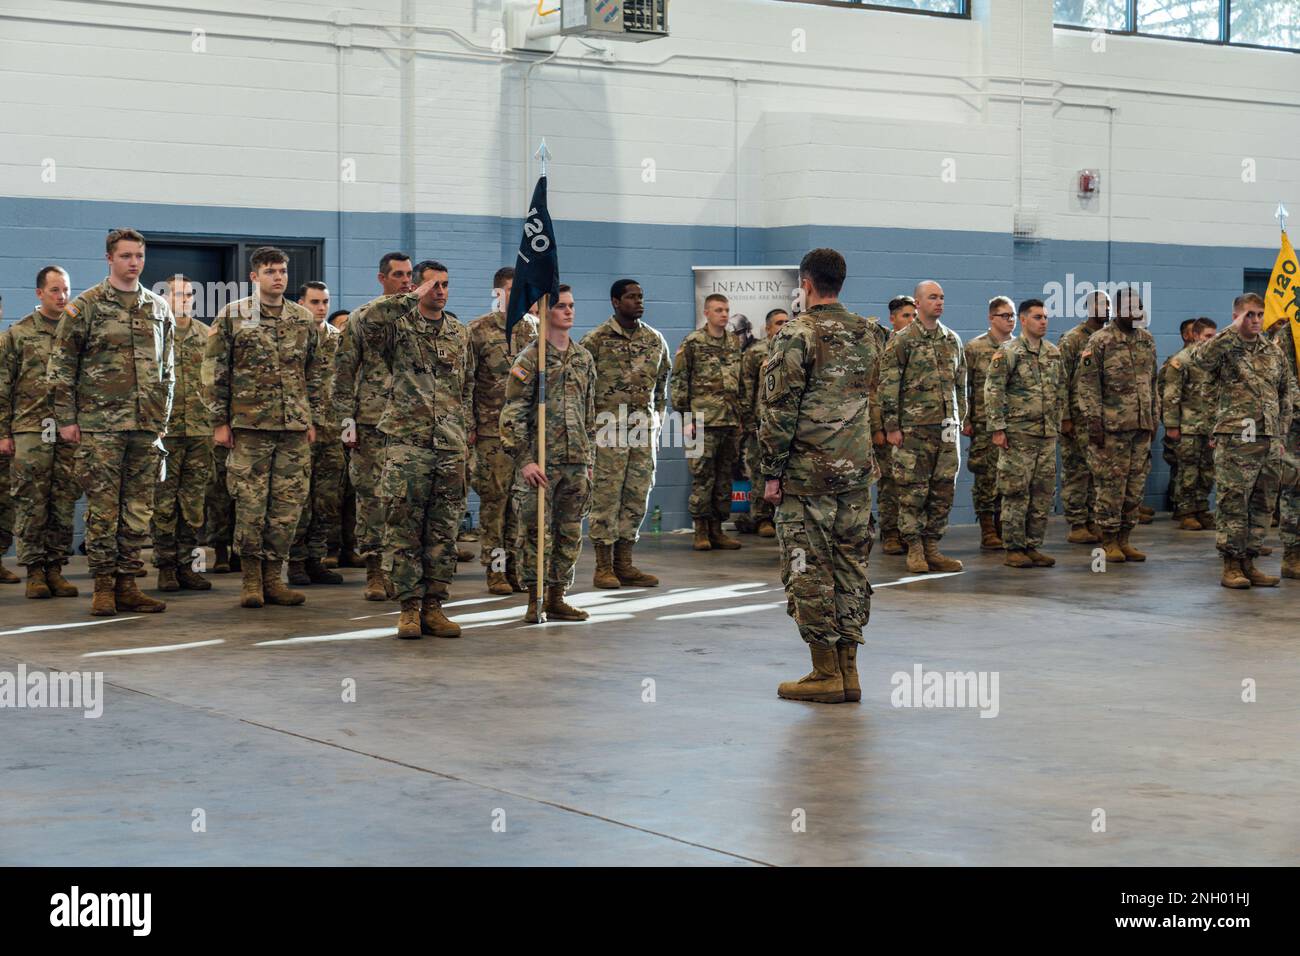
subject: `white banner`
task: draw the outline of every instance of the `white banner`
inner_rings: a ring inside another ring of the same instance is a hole
[[[755,340],[765,338],[765,318],[771,310],[779,308],[789,312],[798,286],[798,266],[694,266],[696,312],[695,328],[703,327],[704,298],[715,293],[725,295],[729,301],[731,318],[727,329],[741,336],[743,349]]]

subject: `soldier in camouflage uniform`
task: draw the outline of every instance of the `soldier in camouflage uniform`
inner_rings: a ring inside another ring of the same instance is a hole
[[[1066,539],[1069,543],[1086,544],[1101,542],[1101,533],[1096,524],[1096,488],[1087,459],[1088,435],[1082,425],[1083,415],[1079,405],[1078,376],[1079,358],[1091,336],[1106,325],[1110,314],[1110,299],[1105,292],[1097,291],[1087,298],[1087,318],[1064,334],[1057,342],[1067,389],[1067,400],[1061,425],[1062,497],[1064,514],[1071,529]]]
[[[162,591],[211,590],[211,582],[195,571],[193,564],[198,543],[198,533],[204,524],[205,498],[213,478],[212,437],[203,391],[202,368],[209,327],[193,317],[194,286],[186,277],[177,275],[168,282],[167,299],[176,320],[174,352],[175,385],[171,417],[163,441],[165,455],[161,478],[155,488],[152,524],[153,562],[157,569],[157,588]]]
[[[306,596],[287,587],[281,577],[310,484],[311,445],[324,418],[325,366],[319,355],[317,322],[310,311],[284,297],[288,276],[288,256],[275,247],[260,247],[250,255],[251,279],[256,285],[254,296],[226,305],[213,320],[203,363],[203,377],[214,442],[231,450],[227,466],[228,483],[236,508],[235,547],[242,565],[241,607],[258,609],[266,603],[283,606],[302,605]]]
[[[879,380],[872,402],[873,445],[879,473],[877,488],[877,505],[879,514],[883,552],[888,555],[901,555],[907,553],[898,531],[899,489],[893,478],[893,446],[887,441],[883,425],[883,413],[879,395]],[[881,357],[894,337],[915,320],[917,313],[914,297],[902,294],[889,302],[889,319],[891,327],[883,336],[877,334]]]
[[[899,531],[908,549],[907,568],[913,573],[962,570],[962,562],[944,556],[937,545],[947,528],[959,465],[958,434],[967,415],[966,366],[960,337],[940,322],[945,294],[937,282],[924,281],[915,290],[919,318],[893,338],[880,364],[880,399],[886,438],[893,447],[893,478],[899,489]]]
[[[497,309],[467,324],[475,366],[473,425],[475,432],[475,485],[480,501],[480,561],[485,570],[489,593],[502,595],[525,590],[519,580],[515,541],[519,525],[512,494],[516,462],[504,451],[499,432],[500,411],[504,402],[509,370],[514,360],[537,336],[537,320],[531,315],[524,315],[513,328],[511,342],[506,342],[505,331],[506,310],[513,285],[514,268],[504,267],[495,273],[493,283]]]
[[[1187,351],[1187,362],[1209,375],[1218,394],[1214,430],[1215,481],[1217,488],[1216,547],[1225,562],[1221,585],[1234,589],[1277,585],[1280,579],[1255,568],[1254,560],[1260,553],[1279,488],[1279,474],[1285,436],[1292,422],[1295,387],[1287,371],[1287,360],[1276,344],[1261,333],[1265,307],[1261,296],[1248,292],[1233,301],[1233,324],[1212,339]]]
[[[467,464],[475,385],[474,357],[467,328],[445,307],[449,293],[449,277],[445,265],[427,260],[417,270],[424,282],[412,293],[378,299],[349,330],[358,336],[367,354],[381,361],[391,385],[378,428],[385,441],[385,457],[378,488],[385,517],[383,545],[385,563],[401,607],[397,637],[415,640],[424,635],[458,638],[462,631],[442,610],[457,563],[456,540],[467,493]]]
[[[139,285],[145,258],[145,241],[137,231],[125,229],[110,232],[106,241],[109,277],[67,305],[59,321],[47,371],[60,438],[77,446],[76,473],[87,496],[86,541],[88,563],[95,580],[91,614],[108,617],[120,610],[162,612],[166,605],[141,593],[133,579],[143,567],[140,554],[148,539],[155,484],[159,476],[160,443],[172,406],[174,318],[166,301]]]
[[[984,388],[988,368],[993,355],[1002,344],[1010,340],[1015,326],[1015,305],[1009,297],[999,296],[990,300],[988,308],[988,331],[971,339],[965,346],[965,358],[967,370],[967,404],[970,414],[962,433],[971,439],[968,457],[968,467],[974,477],[972,495],[975,513],[981,529],[981,548],[985,550],[1000,550],[1004,546],[1001,536],[1001,501],[999,497],[998,448],[991,440],[992,432],[985,419]]]
[[[730,515],[734,466],[738,453],[741,396],[740,389],[740,369],[741,353],[737,336],[726,329],[731,313],[727,297],[715,293],[706,297],[704,308],[705,325],[688,334],[683,340],[672,363],[671,393],[673,407],[680,415],[692,414],[692,423],[683,427],[684,436],[700,440],[700,454],[687,457],[692,479],[689,508],[694,524],[694,550],[737,549],[742,545],[722,531],[722,522]]]
[[[11,458],[0,456],[0,546],[0,556],[4,555],[13,543],[15,520],[15,509],[11,486]],[[0,557],[0,583],[18,583],[21,579],[3,565],[2,557]],[[0,296],[0,319],[4,319],[3,298]]]
[[[583,337],[581,344],[594,360],[597,376],[595,406],[602,425],[597,437],[589,533],[597,556],[593,585],[602,588],[659,586],[659,579],[634,567],[632,555],[654,481],[659,427],[666,405],[670,361],[668,347],[662,334],[642,321],[644,296],[641,285],[630,278],[614,281],[610,293],[613,316]]]
[[[807,307],[773,339],[764,369],[764,395],[759,436],[766,496],[776,507],[776,526],[782,553],[782,578],[787,596],[787,610],[810,649],[813,668],[804,678],[779,684],[778,695],[785,699],[830,703],[861,700],[861,689],[856,667],[856,652],[869,619],[871,588],[866,575],[872,540],[870,487],[876,475],[871,439],[870,397],[879,362],[878,338],[869,331],[868,320],[847,310],[837,299],[847,271],[843,257],[833,249],[814,249],[800,263],[800,284]]]
[[[344,578],[324,565],[331,538],[336,541],[340,539],[341,499],[343,485],[344,453],[340,429],[332,416],[333,373],[334,359],[341,334],[337,328],[327,321],[330,298],[328,287],[321,281],[309,281],[299,288],[298,303],[312,314],[316,324],[318,361],[322,367],[322,405],[326,414],[317,427],[310,451],[309,490],[304,500],[289,554],[289,583],[296,586],[309,586],[315,584],[337,585],[344,583]]]
[[[230,449],[220,446],[213,446],[213,476],[208,489],[205,505],[205,514],[207,525],[207,544],[213,547],[215,554],[211,571],[217,575],[241,570],[238,554],[233,550],[234,522],[234,501],[230,494],[227,479],[227,466]]]
[[[58,440],[51,394],[46,382],[46,372],[59,318],[69,299],[69,276],[58,266],[46,266],[37,274],[36,293],[40,304],[37,309],[0,334],[0,455],[5,456],[1,463],[7,471],[11,457],[16,515],[17,563],[27,568],[26,597],[35,599],[78,596],[78,589],[63,578],[62,567],[72,555],[74,505],[80,494],[75,472],[75,446]]]
[[[784,309],[774,309],[767,314],[765,326],[765,337],[756,341],[742,354],[741,375],[743,434],[743,462],[751,483],[749,517],[755,531],[762,537],[775,538],[774,508],[763,496],[760,452],[757,439],[757,432],[762,403],[762,367],[766,362],[772,340],[789,319],[789,314]],[[873,329],[881,328],[873,323]]]
[[[1171,438],[1167,430],[1162,440],[1162,457],[1168,468],[1169,477],[1166,498],[1173,512],[1172,516],[1176,521],[1182,516],[1177,513],[1175,497],[1177,483],[1178,461],[1178,439]],[[1169,373],[1174,355],[1170,355],[1161,364],[1157,374],[1158,416],[1163,424],[1165,416],[1164,405],[1168,382]],[[1194,343],[1193,328],[1198,319],[1194,318],[1181,321],[1179,328],[1181,343],[1180,350]]]
[[[1213,486],[1214,468],[1212,443],[1215,410],[1217,405],[1213,382],[1207,374],[1189,361],[1188,351],[1197,344],[1214,338],[1217,325],[1208,318],[1194,319],[1188,338],[1190,344],[1169,359],[1163,370],[1162,400],[1162,419],[1165,430],[1164,448],[1175,452],[1175,466],[1172,470],[1172,502],[1174,519],[1179,519],[1183,530],[1214,529],[1214,519],[1209,513],[1209,497]]]
[[[1291,382],[1295,390],[1292,394],[1292,415],[1290,427],[1287,431],[1284,444],[1286,453],[1292,456],[1300,456],[1300,384],[1297,373],[1296,331],[1297,319],[1284,319],[1273,324],[1267,334],[1280,350]],[[1283,490],[1281,495],[1279,532],[1284,551],[1281,573],[1284,578],[1300,579],[1300,488],[1285,481],[1285,462],[1280,466],[1283,476]],[[1296,315],[1294,302],[1289,308],[1292,316]]]
[[[1135,290],[1125,288],[1117,292],[1114,317],[1109,325],[1089,338],[1081,354],[1076,376],[1076,390],[1082,422],[1088,436],[1088,460],[1096,487],[1096,515],[1108,562],[1145,561],[1145,555],[1130,544],[1130,535],[1139,518],[1138,510],[1150,464],[1150,446],[1157,421],[1156,348],[1151,334],[1135,324],[1145,319],[1144,307]]]
[[[1055,494],[1057,435],[1067,396],[1059,350],[1045,339],[1048,321],[1043,300],[1029,298],[1018,307],[1021,334],[1003,344],[991,357],[983,392],[992,444],[998,449],[998,489],[1003,501],[1003,537],[1007,554],[1004,563],[1011,567],[1052,567],[1056,560],[1038,550],[1043,541]]]
[[[355,544],[366,566],[365,600],[384,601],[396,595],[393,585],[382,570],[382,544],[385,526],[382,502],[376,487],[385,461],[384,439],[377,426],[387,404],[388,368],[381,356],[370,351],[355,330],[364,321],[367,310],[386,297],[410,292],[413,270],[409,257],[401,253],[389,253],[381,260],[379,278],[384,295],[351,312],[336,352],[333,385],[335,397],[336,422],[342,430],[344,444],[349,450],[349,476],[355,495]],[[345,550],[340,559],[340,565],[352,557]]]
[[[554,306],[549,311],[546,324],[546,450],[544,470],[538,460],[536,411],[539,353],[536,341],[519,354],[512,368],[500,420],[501,439],[509,455],[522,463],[514,491],[521,520],[517,545],[521,562],[521,577],[530,594],[525,622],[540,623],[543,611],[547,617],[564,621],[584,621],[590,615],[564,601],[566,590],[571,587],[582,545],[582,520],[590,505],[592,480],[596,457],[596,366],[590,352],[568,337],[574,321],[574,301],[569,285],[560,285]],[[545,600],[539,603],[537,572],[538,486],[546,490],[546,564],[544,574]]]

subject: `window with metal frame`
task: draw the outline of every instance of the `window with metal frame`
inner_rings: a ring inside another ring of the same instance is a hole
[[[936,16],[970,18],[970,0],[779,0],[779,2],[787,2],[878,10],[925,14]]]
[[[1300,0],[1053,0],[1055,25],[1067,29],[1101,30],[1115,34],[1157,37],[1207,43],[1300,51]]]

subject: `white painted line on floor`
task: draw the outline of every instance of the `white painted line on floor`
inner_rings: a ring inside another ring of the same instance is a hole
[[[291,645],[337,641],[373,639],[395,635],[395,627],[384,628],[374,628],[320,635],[316,635],[257,642],[252,646],[274,646]]]
[[[140,619],[144,615],[138,615],[127,617],[111,617],[98,620],[48,625],[38,625],[28,626],[6,631],[0,631],[0,636],[6,636],[48,631],[92,626],[111,623],[116,623]]]
[[[157,653],[185,649],[189,649],[225,643],[224,638],[204,641],[180,644],[111,650],[86,653],[81,655],[83,658],[107,656],[120,656]]]
[[[587,626],[607,622],[629,620],[634,616],[630,614],[608,614],[606,615],[592,615],[587,621],[547,621],[539,625],[525,625],[525,628],[544,628],[564,625],[569,626]],[[511,622],[496,621],[462,625],[462,630],[494,626],[498,624]],[[527,609],[522,607],[517,617],[511,620],[523,626],[523,611]]]
[[[491,596],[493,597],[468,599],[453,602],[443,605],[444,608],[450,608],[498,602],[508,599],[504,596]],[[350,621],[357,621],[389,616],[398,616],[402,612],[398,611],[386,612],[349,618]]]
[[[877,584],[872,584],[873,590],[885,587],[907,584],[922,581],[933,580],[963,574],[964,570],[955,572],[927,573],[902,578],[894,581]]]
[[[787,601],[743,606],[732,608],[725,608],[705,610],[687,613],[660,616],[656,620],[665,621],[682,620],[700,618],[722,617],[786,607]]]

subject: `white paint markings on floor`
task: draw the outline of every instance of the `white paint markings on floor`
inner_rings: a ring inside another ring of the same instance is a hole
[[[385,637],[391,637],[395,632],[394,627],[385,627],[356,630],[329,634],[306,636],[257,642],[252,646],[277,646],[305,644],[338,641],[375,639]]]
[[[5,631],[0,631],[0,637],[64,629],[77,628],[136,620],[140,619],[144,615],[138,615],[127,617],[114,617],[98,620],[45,625],[37,625],[27,626]]]
[[[448,603],[443,605],[444,608],[451,608],[498,602],[508,599],[504,596],[492,596],[494,597],[467,599]],[[375,618],[400,615],[400,610],[355,617],[348,619],[352,621],[366,620]]]
[[[964,570],[955,572],[928,573],[905,577],[894,581],[877,584],[872,584],[873,590],[881,588],[899,585],[904,585],[915,582],[933,580],[963,574]]]
[[[786,607],[787,601],[772,602],[728,608],[711,609],[680,614],[664,615],[656,619],[660,621],[667,621],[731,616]]]
[[[225,643],[224,638],[205,641],[168,645],[91,652],[80,655],[84,658],[110,656],[120,656],[158,653],[216,645]]]

